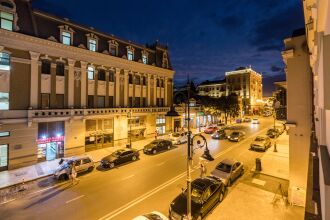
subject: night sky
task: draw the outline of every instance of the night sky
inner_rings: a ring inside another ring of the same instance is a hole
[[[264,82],[264,95],[270,95],[272,88],[272,82],[285,79],[284,66],[280,53],[283,48],[283,39],[290,36],[293,30],[304,26],[302,6],[302,0],[164,0],[160,1],[154,0],[122,0],[118,1],[100,0],[89,1],[85,0],[34,0],[33,6],[39,9],[58,16],[69,18],[70,20],[89,27],[93,27],[97,30],[111,34],[123,39],[132,41],[140,44],[153,43],[158,39],[162,44],[168,44],[171,62],[175,72],[175,85],[179,86],[185,83],[188,74],[197,84],[205,80],[223,79],[225,72],[233,70],[240,66],[247,66],[251,65],[253,69],[263,74]]]

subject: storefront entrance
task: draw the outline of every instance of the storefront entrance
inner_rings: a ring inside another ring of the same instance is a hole
[[[6,144],[0,144],[0,171],[3,171],[8,169],[8,145]]]
[[[108,147],[112,147],[114,138],[113,123],[114,123],[112,118],[108,119],[90,119],[86,120],[86,127],[85,146],[85,150],[86,152],[95,150]]]
[[[165,115],[159,115],[158,117],[157,115],[156,122],[156,128],[159,135],[161,135],[165,134],[166,131],[165,126]]]

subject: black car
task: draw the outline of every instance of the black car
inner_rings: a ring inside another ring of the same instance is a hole
[[[172,147],[173,146],[171,141],[169,140],[158,139],[153,141],[144,147],[143,152],[146,154],[156,154],[158,152],[171,149]]]
[[[199,220],[204,218],[212,209],[216,205],[223,200],[225,192],[225,187],[223,183],[219,180],[214,177],[207,177],[203,178],[198,178],[191,182],[191,215],[193,220]],[[186,190],[176,197],[170,205],[169,212],[169,219],[173,220],[182,219],[186,216],[187,212],[187,190]]]
[[[116,166],[117,165],[131,161],[137,161],[135,160],[139,159],[139,153],[136,149],[124,148],[125,149],[120,149],[114,152],[110,155],[103,158],[100,163],[102,168],[112,168]]]
[[[266,134],[268,137],[273,138],[277,138],[280,134],[279,130],[275,128],[276,129],[272,128],[270,130],[269,128]]]
[[[233,131],[227,138],[229,139],[227,140],[239,142],[241,140],[245,138],[245,132],[239,131]]]

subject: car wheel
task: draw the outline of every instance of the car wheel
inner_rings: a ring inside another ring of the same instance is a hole
[[[181,141],[177,141],[177,144],[180,145],[181,143]]]
[[[114,163],[110,163],[109,166],[109,168],[114,168],[115,164]]]
[[[68,180],[69,178],[67,174],[61,174],[58,179],[61,180]]]
[[[92,166],[88,168],[88,172],[92,172],[94,168],[93,166]]]
[[[170,150],[171,149],[171,145],[168,145],[167,149]]]
[[[135,161],[137,158],[135,155],[132,157],[132,161]]]
[[[157,152],[155,148],[152,152],[154,153],[152,154],[156,154]]]

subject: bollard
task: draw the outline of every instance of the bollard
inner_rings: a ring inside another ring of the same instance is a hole
[[[261,163],[261,159],[260,158],[256,158],[256,167],[255,171],[261,172],[260,171],[262,170]]]
[[[274,148],[273,152],[278,152],[277,149],[276,140],[274,144]]]

